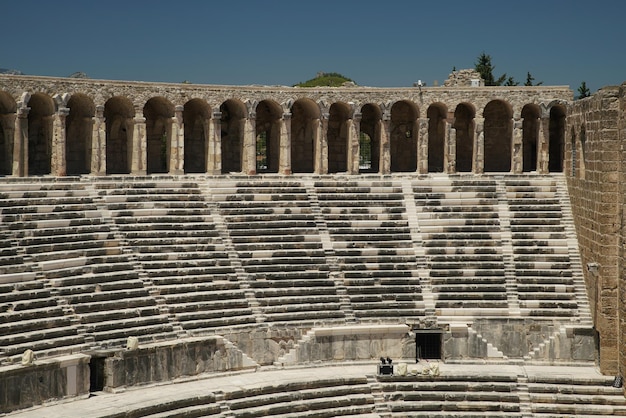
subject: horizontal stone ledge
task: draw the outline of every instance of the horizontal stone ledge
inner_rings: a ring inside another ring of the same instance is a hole
[[[410,329],[408,325],[365,325],[361,326],[348,326],[324,328],[314,328],[311,330],[315,335],[317,337],[344,335],[366,335],[397,334],[404,334],[408,333]]]

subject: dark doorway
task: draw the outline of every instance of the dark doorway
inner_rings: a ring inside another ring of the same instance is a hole
[[[105,378],[105,363],[106,357],[92,356],[89,363],[90,373],[90,392],[96,392],[104,390]]]
[[[419,361],[420,359],[439,360],[441,359],[442,332],[439,330],[414,330],[416,342],[416,361]]]

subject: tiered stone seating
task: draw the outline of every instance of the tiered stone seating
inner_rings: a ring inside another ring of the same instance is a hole
[[[143,272],[169,310],[184,329],[194,332],[199,332],[255,322],[244,292],[241,288],[223,242],[218,233],[200,189],[196,183],[163,179],[159,180],[132,180],[115,183],[98,183],[97,186],[102,194],[112,217],[126,243],[134,252]]]
[[[381,318],[388,320],[392,318],[399,319],[424,315],[424,307],[411,234],[407,219],[402,186],[390,181],[317,180],[314,185],[322,215],[328,229],[339,268],[342,272],[355,318],[374,320]]]
[[[237,417],[271,417],[297,418],[312,417],[319,418],[351,415],[356,416],[373,413],[375,400],[368,385],[367,378],[363,377],[338,378],[305,382],[294,382],[281,384],[267,385],[262,387],[245,389],[225,393],[224,398],[229,409],[230,416]]]
[[[132,265],[124,255],[110,223],[105,221],[95,201],[93,193],[79,181],[69,179],[65,181],[54,181],[24,184],[4,184],[3,221],[7,223],[13,239],[23,252],[23,259],[42,276],[46,286],[59,304],[66,306],[68,318],[72,318],[86,342],[99,347],[122,346],[129,335],[142,336],[151,341],[161,333],[168,331],[167,317],[160,314]]]
[[[43,280],[37,280],[34,273],[21,273],[23,274],[3,275],[0,279],[0,361],[20,356],[27,349],[33,350],[38,357],[68,352],[73,349],[77,350],[84,346],[84,338],[78,334],[78,329],[75,323],[67,316],[64,308],[58,304],[57,299],[51,292],[51,288],[45,288]]]
[[[549,178],[517,179],[505,180],[507,194],[511,215],[511,229],[517,287],[520,306],[522,314],[532,316],[571,317],[577,314],[577,304],[568,249],[568,238],[563,227],[561,204],[556,195],[556,184]]]
[[[250,286],[266,321],[273,322],[333,320],[344,318],[334,281],[329,277],[329,268],[306,190],[298,181],[258,181],[221,183],[219,188],[211,189],[215,200],[226,223],[233,246],[250,280]]]
[[[591,416],[595,417],[626,416],[626,400],[623,393],[623,388],[612,387],[613,377],[607,376],[600,376],[596,378],[570,376],[566,377],[556,375],[550,376],[529,376],[528,387],[533,417],[570,417]]]
[[[424,182],[413,182],[413,189],[420,229],[430,270],[432,289],[440,313],[446,315],[499,315],[507,312],[507,301],[505,267],[503,257],[497,194],[495,181],[490,179],[458,179],[445,177]]]
[[[520,417],[520,401],[517,392],[517,377],[504,375],[498,376],[448,376],[428,377],[427,376],[378,376],[384,395],[384,399],[387,406],[391,411],[391,416],[406,417],[490,417]]]

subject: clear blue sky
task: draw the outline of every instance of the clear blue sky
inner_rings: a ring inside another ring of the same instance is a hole
[[[430,86],[437,80],[441,84],[453,69],[473,68],[477,57],[483,52],[491,55],[496,77],[505,72],[523,84],[527,72],[546,85],[569,85],[575,92],[584,80],[592,92],[606,85],[616,85],[626,81],[626,1],[620,0],[483,0],[466,1],[370,0],[224,0],[220,1],[182,0],[114,0],[106,1],[52,0],[4,1],[1,8],[0,68],[16,69],[31,75],[66,76],[78,71],[84,72],[91,78],[126,80],[178,82],[185,80],[201,84],[270,85],[290,85],[313,78],[318,71],[343,73],[361,85],[383,87],[411,86],[419,78]]]

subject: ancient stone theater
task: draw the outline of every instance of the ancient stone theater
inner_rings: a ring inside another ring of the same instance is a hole
[[[0,75],[0,412],[12,417],[298,417],[609,416],[626,414],[622,377],[626,369],[626,84],[606,87],[579,101],[568,86],[486,87],[476,72],[454,71],[442,86],[396,88],[344,87],[226,86]]]

